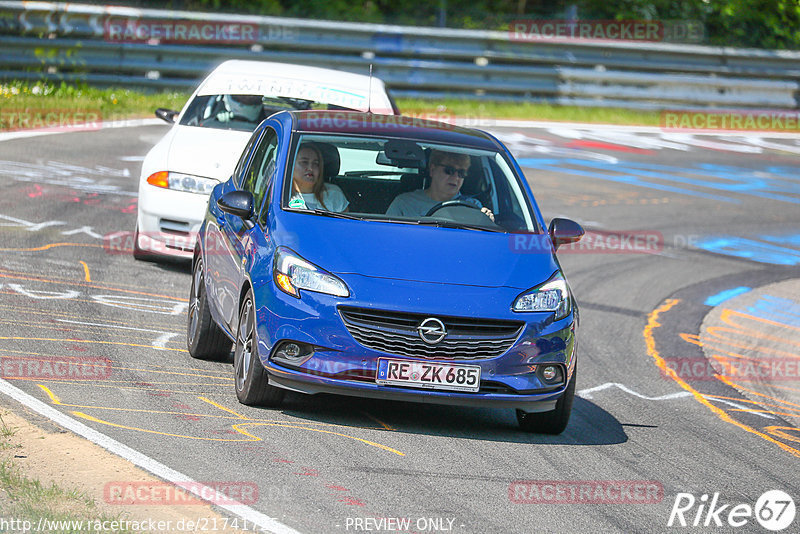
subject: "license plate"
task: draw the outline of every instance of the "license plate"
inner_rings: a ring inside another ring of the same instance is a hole
[[[479,366],[454,365],[426,362],[397,360],[380,358],[375,382],[380,385],[392,385],[454,391],[475,392],[479,391],[481,370]]]

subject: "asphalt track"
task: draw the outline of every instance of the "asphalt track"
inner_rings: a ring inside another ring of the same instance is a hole
[[[567,431],[556,437],[521,433],[512,412],[371,401],[350,398],[289,396],[280,410],[240,406],[234,396],[230,364],[193,361],[185,350],[186,304],[191,279],[186,265],[144,263],[104,246],[103,236],[134,228],[139,161],[167,127],[147,126],[1,140],[0,149],[0,353],[4,381],[91,428],[195,480],[238,482],[258,486],[258,498],[251,508],[303,533],[373,531],[482,533],[731,531],[768,532],[752,515],[736,530],[726,523],[732,506],[746,504],[768,515],[757,501],[767,490],[781,490],[800,503],[800,382],[797,370],[800,345],[800,200],[800,144],[796,136],[726,135],[677,136],[658,132],[489,124],[522,162],[546,218],[567,215],[595,232],[584,246],[558,254],[581,308],[578,396]],[[105,373],[56,379],[19,369],[21,364],[55,357],[106,369]],[[684,512],[688,527],[667,526],[679,494],[692,494],[697,503]],[[720,527],[704,512],[717,492],[718,506],[725,505]],[[719,375],[696,363],[713,361],[731,371]],[[20,404],[3,395],[2,405],[21,413]],[[799,517],[784,532],[800,532]],[[764,372],[751,376],[742,362]],[[509,244],[528,254],[524,243]],[[613,490],[627,484],[631,493]]]

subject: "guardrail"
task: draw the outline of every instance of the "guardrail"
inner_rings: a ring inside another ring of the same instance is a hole
[[[684,109],[727,108],[791,109],[800,108],[800,52],[752,50],[646,42],[574,40],[517,40],[508,32],[420,28],[254,16],[232,15],[42,2],[0,1],[0,79],[80,80],[99,85],[190,89],[219,62],[228,58],[257,59],[330,67],[365,74],[372,63],[375,75],[383,78],[395,96],[427,98],[451,97],[653,109],[680,108]],[[173,26],[180,23],[196,29],[205,24],[222,31],[208,39],[202,37],[192,44],[168,43],[169,35],[140,42],[120,42],[119,28]],[[233,29],[252,31],[232,39]]]

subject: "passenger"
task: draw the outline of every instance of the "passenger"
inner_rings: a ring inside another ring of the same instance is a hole
[[[266,117],[262,103],[263,99],[261,95],[224,95],[222,99],[224,110],[217,113],[216,119],[221,122],[229,122],[234,120],[255,123],[259,123]]]
[[[312,209],[320,209],[337,212],[342,212],[348,210],[349,202],[339,187],[325,182],[323,178],[323,160],[321,151],[313,144],[307,143],[299,147],[294,166],[292,184],[293,192],[288,206]]]
[[[429,160],[428,173],[431,178],[429,188],[400,194],[392,202],[385,214],[392,216],[415,217],[425,216],[433,207],[442,202],[454,200],[471,204],[478,208],[493,221],[494,216],[490,210],[482,205],[477,199],[459,193],[469,170],[471,159],[468,154],[448,152],[439,150],[432,150]]]

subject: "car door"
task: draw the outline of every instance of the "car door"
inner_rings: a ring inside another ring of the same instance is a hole
[[[251,221],[246,222],[239,217],[230,214],[222,213],[219,222],[221,244],[225,253],[217,255],[218,279],[218,300],[223,320],[231,331],[235,330],[238,317],[239,295],[243,280],[243,267],[247,262],[249,250],[253,243],[253,233],[262,231],[256,222],[268,188],[270,180],[274,174],[278,140],[277,132],[267,125],[259,141],[254,148],[254,154],[241,179],[239,189],[252,193],[253,197],[254,216]]]
[[[226,220],[222,211],[216,204],[215,200],[226,193],[238,188],[253,158],[252,155],[258,142],[263,136],[264,128],[257,128],[252,135],[241,155],[230,179],[219,186],[219,192],[211,196],[203,238],[206,288],[212,313],[223,326],[227,326],[229,318],[224,316],[221,310],[230,308],[231,304],[225,301],[230,298],[224,278],[222,266],[228,265],[231,261],[221,258],[232,253],[228,248],[222,233],[222,227]]]

